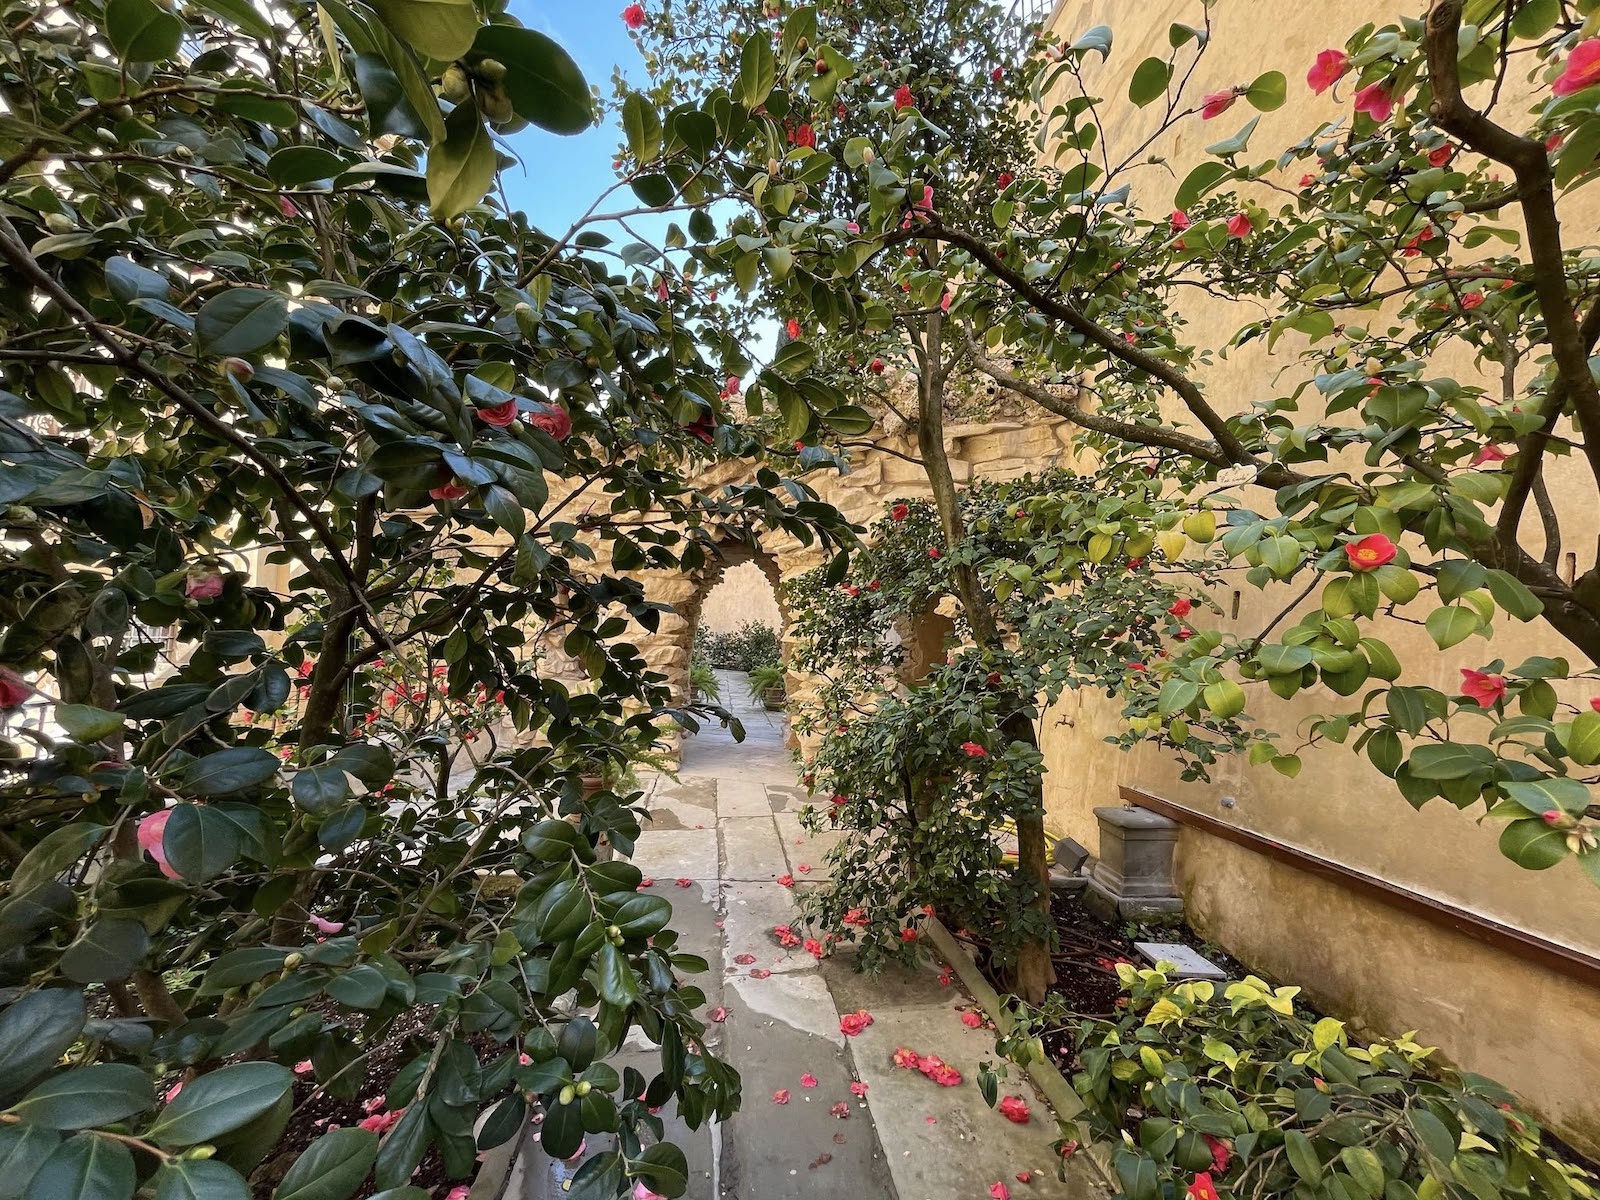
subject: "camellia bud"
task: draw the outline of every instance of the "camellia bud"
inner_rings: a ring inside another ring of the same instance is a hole
[[[470,77],[459,65],[452,63],[442,74],[440,84],[440,94],[442,98],[454,104],[464,103],[471,96],[471,84]]]
[[[607,927],[606,934],[607,938],[613,941],[619,941],[622,937],[622,932],[619,926],[613,924]]]
[[[815,74],[819,76],[824,75],[828,72],[829,68],[825,60],[819,58],[815,64]]]
[[[872,164],[875,160],[875,152],[870,146],[863,149],[861,154],[862,160],[864,164]]]
[[[51,212],[44,215],[44,221],[45,227],[55,234],[63,234],[71,232],[76,228],[76,223],[69,217],[64,214]]]
[[[229,356],[221,361],[221,368],[225,373],[242,382],[248,382],[254,377],[255,371],[253,364],[242,358]]]
[[[558,1101],[562,1104],[569,1104],[574,1100],[576,1093],[575,1089],[573,1085],[566,1085],[561,1090],[558,1096]]]
[[[216,1152],[215,1147],[210,1145],[202,1145],[193,1147],[183,1153],[182,1158],[189,1160],[204,1160],[212,1158]]]
[[[503,124],[513,119],[515,115],[510,98],[502,86],[496,85],[492,89],[482,92],[479,99],[480,107],[485,117],[494,124]]]
[[[801,52],[804,52],[809,46],[809,42],[808,38],[802,37],[796,42],[796,49]]]
[[[588,1081],[579,1081],[574,1089],[576,1096],[581,1097],[587,1096],[592,1090],[592,1083]]]
[[[344,379],[336,375],[327,377],[326,385],[329,389],[337,391],[342,390],[346,385]]]
[[[507,67],[500,61],[490,58],[485,58],[477,63],[473,72],[480,77],[492,83],[499,83],[504,79],[507,73]]]
[[[304,955],[300,952],[296,951],[289,954],[285,957],[283,965],[285,969],[293,970],[299,967],[304,961]]]

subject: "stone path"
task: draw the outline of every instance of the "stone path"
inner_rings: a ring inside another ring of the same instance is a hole
[[[712,1008],[726,1006],[726,1021],[710,1026],[710,1045],[739,1069],[743,1080],[743,1107],[731,1121],[693,1132],[669,1120],[669,1136],[690,1156],[690,1200],[986,1200],[994,1183],[1005,1182],[1015,1200],[1079,1200],[1093,1195],[1087,1175],[1056,1181],[1049,1148],[1055,1129],[1050,1112],[1016,1072],[1001,1091],[1023,1094],[1034,1112],[1031,1124],[1014,1125],[984,1104],[975,1083],[979,1061],[994,1058],[992,1036],[959,1020],[968,999],[934,967],[863,977],[842,956],[818,962],[802,951],[779,948],[770,930],[795,919],[795,892],[776,881],[789,874],[800,890],[826,881],[825,854],[834,836],[806,837],[796,815],[806,802],[784,742],[784,720],[749,704],[741,676],[721,671],[723,702],[745,722],[744,743],[713,727],[686,739],[679,779],[655,779],[648,800],[652,814],[634,860],[672,904],[682,949],[707,957],[713,971],[698,979]],[[521,1200],[556,1200],[572,1168],[550,1161],[531,1143],[506,1195]],[[900,1046],[937,1055],[963,1075],[965,1083],[948,1089],[891,1061]],[[868,1010],[874,1019],[857,1037],[840,1033],[840,1015]],[[624,1054],[649,1076],[656,1070],[653,1052],[642,1043]],[[851,1083],[866,1084],[864,1097],[852,1094]],[[1024,1170],[1034,1174],[1028,1185],[1016,1180]]]

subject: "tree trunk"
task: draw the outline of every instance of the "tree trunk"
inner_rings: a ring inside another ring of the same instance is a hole
[[[958,544],[965,535],[953,475],[944,445],[943,404],[945,369],[942,351],[942,314],[934,311],[928,319],[926,342],[920,355],[919,406],[919,445],[947,548]],[[1046,929],[1050,924],[1050,894],[1047,839],[1044,828],[1042,780],[1035,780],[1028,809],[1012,813],[1019,844],[1019,873],[1034,886],[1030,904]],[[960,564],[954,568],[956,591],[976,644],[997,649],[1003,646],[996,614],[983,593],[976,571]],[[1042,1003],[1055,977],[1047,940],[1034,938],[1019,947],[1015,973],[1015,994],[1032,1005]],[[1002,731],[1012,740],[1039,747],[1032,720],[1025,714],[1026,698],[1016,697],[1017,708],[1002,723]]]

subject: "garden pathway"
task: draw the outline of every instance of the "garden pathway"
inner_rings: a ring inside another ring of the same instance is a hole
[[[795,919],[795,892],[826,880],[825,854],[833,836],[807,837],[797,823],[806,795],[796,784],[782,717],[749,704],[742,675],[721,671],[723,703],[741,717],[748,735],[741,744],[717,727],[686,738],[679,778],[653,780],[648,801],[652,814],[634,860],[672,904],[683,949],[706,957],[713,970],[700,979],[710,1009],[727,1008],[725,1021],[710,1025],[709,1043],[742,1073],[744,1105],[732,1120],[693,1132],[669,1120],[669,1135],[690,1156],[689,1200],[986,1200],[994,1183],[1004,1182],[1015,1200],[1085,1200],[1094,1193],[1076,1165],[1066,1184],[1056,1181],[1049,1152],[1055,1124],[1041,1099],[1021,1083],[1001,1086],[1026,1097],[1034,1115],[1029,1125],[1014,1125],[984,1104],[975,1083],[978,1063],[994,1057],[991,1034],[960,1022],[968,998],[935,967],[866,977],[853,972],[844,956],[818,962],[800,949],[781,949],[770,931]],[[572,1168],[550,1161],[531,1143],[506,1195],[522,1200],[558,1200]],[[961,1086],[946,1088],[891,1061],[899,1046],[938,1055],[965,1077]],[[866,1010],[874,1021],[855,1037],[840,1033],[840,1016]],[[654,1052],[642,1042],[623,1055],[648,1075],[656,1070]],[[796,879],[794,890],[776,882],[785,875]],[[1033,1183],[1018,1183],[1017,1174],[1032,1171]],[[864,1096],[852,1094],[851,1083],[866,1084]]]

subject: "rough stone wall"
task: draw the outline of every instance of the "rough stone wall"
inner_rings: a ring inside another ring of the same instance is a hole
[[[707,595],[699,613],[699,628],[719,633],[731,632],[747,622],[753,621],[780,629],[782,619],[772,584],[760,567],[751,561],[728,568],[720,582]]]

